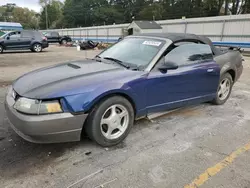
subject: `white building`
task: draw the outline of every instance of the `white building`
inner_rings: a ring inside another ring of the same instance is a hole
[[[131,35],[139,33],[162,33],[162,27],[154,21],[134,21],[129,25],[128,30],[128,35]]]

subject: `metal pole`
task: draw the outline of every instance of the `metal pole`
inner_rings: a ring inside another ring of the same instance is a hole
[[[223,22],[221,34],[220,41],[224,40],[223,39],[224,31],[226,21],[224,20]]]
[[[108,44],[109,36],[109,28],[107,28],[107,42]]]
[[[184,31],[185,35],[187,32],[187,24],[188,24],[186,20],[185,22],[185,26]]]
[[[80,41],[82,41],[82,29],[80,27]]]
[[[47,0],[45,0],[45,9],[46,23],[46,28],[48,31],[48,17],[47,4]]]
[[[96,32],[96,42],[99,42],[98,31],[98,27],[97,25]]]

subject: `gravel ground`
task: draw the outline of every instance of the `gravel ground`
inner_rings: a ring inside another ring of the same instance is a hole
[[[4,110],[4,98],[6,87],[0,87],[0,187],[7,188],[52,188],[95,188],[99,187],[112,188],[124,187],[135,188],[180,188],[190,183],[208,168],[219,162],[235,150],[250,142],[250,58],[245,58],[243,75],[235,85],[231,96],[227,103],[221,106],[215,106],[207,103],[179,110],[152,121],[144,120],[137,121],[127,139],[120,145],[110,148],[103,148],[85,138],[82,142],[72,143],[40,145],[26,142],[14,133],[9,126]],[[75,48],[51,47],[42,54],[26,53],[9,53],[0,55],[0,79],[2,83],[8,83],[24,73],[37,68],[69,60],[77,60],[87,56],[92,57],[97,51],[77,52]],[[241,155],[231,164],[204,183],[202,187],[209,188],[213,187],[220,188],[250,188],[250,164],[249,151]]]

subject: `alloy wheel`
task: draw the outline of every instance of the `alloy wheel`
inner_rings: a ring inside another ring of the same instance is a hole
[[[225,100],[228,96],[230,92],[231,85],[230,84],[230,80],[228,78],[224,78],[220,83],[218,92],[218,96],[220,100]]]
[[[40,44],[35,44],[34,46],[34,50],[35,52],[39,52],[43,49],[42,48]]]
[[[128,111],[124,106],[119,104],[115,104],[108,108],[104,113],[101,119],[100,125],[101,131],[101,132],[105,138],[112,140],[113,139],[117,139],[122,136],[125,131],[127,130],[129,123],[129,115]]]

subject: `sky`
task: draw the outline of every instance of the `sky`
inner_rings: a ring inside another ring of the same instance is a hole
[[[8,3],[14,3],[18,6],[22,7],[26,7],[33,10],[37,12],[40,12],[41,7],[40,6],[38,2],[40,1],[38,0],[0,0],[0,6],[3,5],[7,4]],[[62,1],[64,0],[60,0]]]

